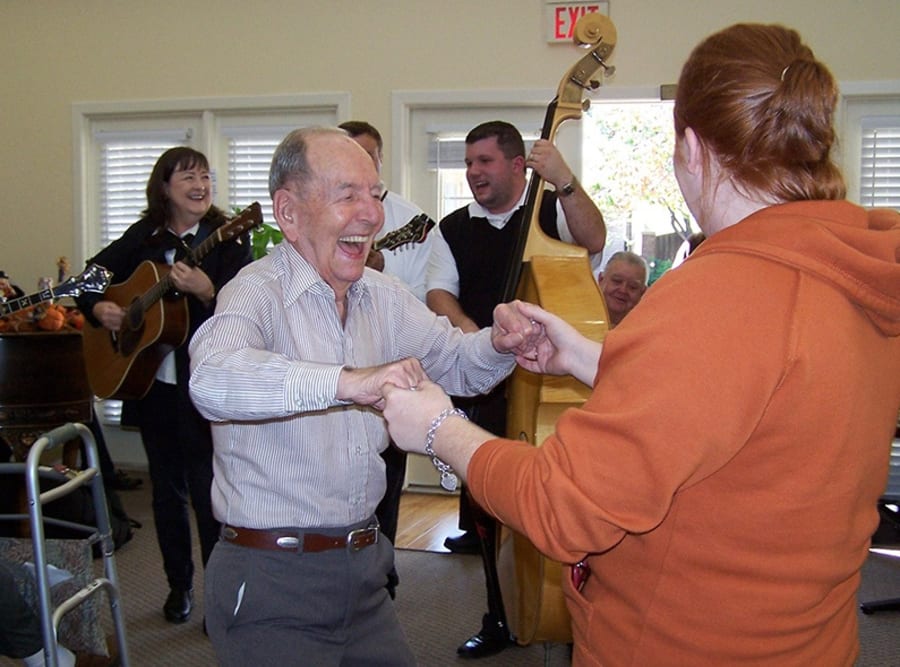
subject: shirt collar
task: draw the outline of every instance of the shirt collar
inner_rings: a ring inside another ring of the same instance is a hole
[[[468,213],[470,218],[485,218],[491,226],[497,229],[503,229],[509,220],[516,211],[523,206],[526,196],[528,188],[526,187],[523,191],[516,205],[507,212],[499,213],[492,213],[476,201],[471,202],[468,207]]]
[[[189,234],[196,235],[199,230],[200,225],[199,220],[196,224],[187,230],[180,234],[177,233],[170,229],[168,230],[180,238],[183,238]]]
[[[315,267],[304,258],[295,248],[285,241],[282,241],[273,252],[279,252],[288,274],[285,286],[285,297],[286,305],[296,302],[305,292],[311,292],[317,294],[326,294],[333,300],[335,291],[321,277]],[[365,270],[361,279],[352,284],[348,292],[348,300],[354,300],[369,292],[369,285],[368,270]]]

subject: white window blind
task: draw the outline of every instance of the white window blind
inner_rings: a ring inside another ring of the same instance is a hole
[[[900,209],[900,117],[870,116],[862,118],[860,180],[860,204],[870,207],[888,207]]]
[[[258,128],[247,127],[239,128],[230,128],[223,132],[227,139],[228,163],[228,205],[232,212],[243,209],[254,201],[258,201],[262,205],[264,223],[274,224],[274,220],[268,186],[268,177],[273,154],[283,137],[294,128],[288,127],[269,126]]]
[[[465,134],[451,133],[441,133],[435,132],[429,134],[427,165],[430,170],[453,169],[465,169]],[[537,133],[522,133],[526,155],[529,153],[535,141],[541,136]]]
[[[135,132],[98,132],[95,138],[100,153],[99,161],[100,231],[101,248],[120,237],[129,226],[138,220],[140,213],[147,207],[146,186],[153,167],[160,155],[166,150],[174,146],[187,144],[191,134],[183,131],[139,131]]]

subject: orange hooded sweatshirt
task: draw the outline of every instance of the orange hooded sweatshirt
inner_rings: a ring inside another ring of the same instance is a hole
[[[582,408],[567,410],[539,449],[499,438],[482,445],[468,466],[468,486],[479,503],[554,559],[571,564],[587,556],[592,572],[581,592],[564,582],[575,638],[574,665],[623,666],[852,665],[858,652],[856,594],[870,539],[878,523],[876,503],[885,486],[891,442],[900,405],[900,214],[889,210],[867,211],[846,201],[814,201],[772,206],[709,238],[683,265],[662,277],[606,340],[592,394]]]

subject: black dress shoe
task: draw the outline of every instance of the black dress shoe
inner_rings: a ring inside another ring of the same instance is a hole
[[[491,614],[486,614],[483,618],[483,623],[481,631],[471,637],[463,644],[457,648],[457,653],[461,658],[476,659],[496,654],[508,647],[515,645],[515,640],[504,625],[495,620]]]
[[[192,610],[193,602],[192,589],[188,589],[172,588],[164,604],[163,610],[166,620],[171,623],[178,624],[186,622],[189,618]]]
[[[481,552],[480,539],[475,531],[468,531],[456,537],[447,537],[444,542],[444,547],[456,554],[478,554]]]

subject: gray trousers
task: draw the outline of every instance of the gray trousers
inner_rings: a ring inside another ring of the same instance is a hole
[[[224,667],[269,667],[297,665],[360,667],[365,666],[402,667],[416,664],[385,586],[394,558],[393,546],[387,539],[355,552],[343,548],[316,553],[279,552],[244,547],[221,541],[215,546],[205,573],[205,607],[207,630],[220,665]]]

